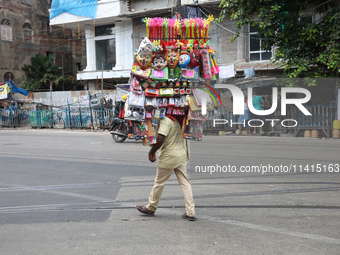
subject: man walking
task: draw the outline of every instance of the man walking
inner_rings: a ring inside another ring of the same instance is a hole
[[[165,185],[173,172],[175,172],[177,178],[184,195],[186,212],[182,217],[193,222],[195,219],[195,207],[193,198],[191,185],[187,177],[187,171],[186,167],[187,161],[187,149],[184,141],[181,137],[182,127],[181,129],[182,119],[167,115],[165,118],[160,120],[159,128],[157,138],[157,142],[152,147],[149,152],[149,159],[152,163],[156,161],[156,152],[160,148],[157,172],[152,190],[149,197],[149,204],[145,206],[138,206],[136,207],[139,212],[149,215],[154,215]]]

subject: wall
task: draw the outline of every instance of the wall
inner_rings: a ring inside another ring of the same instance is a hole
[[[0,46],[0,58],[7,61],[0,61],[0,81],[4,81],[4,74],[11,71],[14,75],[14,81],[17,86],[22,87],[25,80],[25,73],[20,69],[26,64],[30,64],[30,58],[39,53],[46,54],[47,51],[55,52],[55,65],[63,66],[64,73],[75,76],[76,72],[76,63],[80,63],[84,66],[84,60],[86,60],[85,45],[81,38],[78,39],[77,34],[68,29],[58,28],[55,27],[48,31],[49,21],[48,10],[50,5],[44,0],[32,0],[32,6],[21,4],[21,1],[10,1],[2,0],[0,3],[0,19],[7,18],[11,21],[12,35],[12,42],[1,41]],[[31,40],[24,41],[23,30],[24,23],[30,23],[34,36]]]
[[[340,90],[338,87],[338,100],[337,98],[338,104],[338,109],[336,119],[339,120],[340,120]]]
[[[60,91],[49,93],[51,92],[41,92],[29,93],[27,97],[17,93],[13,95],[13,98],[18,101],[26,103],[23,108],[26,109],[47,108],[49,107],[51,101],[50,99],[52,95],[52,105],[55,107],[62,108],[62,109],[70,105],[75,107],[84,106],[89,106],[88,99],[89,91],[91,95],[97,94],[100,98],[102,91],[100,90],[90,90],[88,91]],[[116,90],[103,90],[103,94],[106,100],[112,99],[113,103],[114,103],[117,96],[122,96],[122,94]]]

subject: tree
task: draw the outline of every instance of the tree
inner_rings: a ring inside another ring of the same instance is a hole
[[[231,13],[231,19],[236,20],[237,33],[232,40],[233,42],[240,34],[241,28],[247,24],[254,25],[259,21],[259,36],[264,40],[263,49],[273,46],[277,49],[273,61],[282,66],[285,66],[285,76],[294,78],[303,77],[321,78],[330,77],[340,77],[340,3],[336,0],[308,0],[222,0],[220,4],[221,11],[218,20],[220,22],[226,17],[228,13]],[[312,14],[316,14],[317,19],[312,22],[305,21]]]
[[[52,60],[46,56],[39,54],[35,55],[37,56],[31,58],[31,65],[25,65],[21,68],[26,74],[26,80],[23,88],[30,90],[45,89],[50,89],[54,84],[57,85],[66,78],[60,74],[61,67],[54,65]]]

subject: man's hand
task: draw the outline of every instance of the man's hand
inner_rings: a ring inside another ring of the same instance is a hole
[[[162,146],[164,142],[165,136],[158,134],[156,141],[156,144],[153,144],[150,150],[148,155],[151,162],[155,162],[156,160],[156,153],[158,149]]]
[[[149,154],[149,159],[151,162],[155,162],[156,160],[156,155],[154,154],[150,154],[150,151]]]

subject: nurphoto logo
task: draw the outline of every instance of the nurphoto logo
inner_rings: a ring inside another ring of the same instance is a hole
[[[292,87],[284,87],[280,89],[281,95],[281,116],[285,116],[287,113],[287,105],[295,105],[303,114],[307,116],[313,115],[305,108],[303,104],[308,102],[311,98],[311,94],[310,91],[304,88]],[[244,95],[241,89],[232,84],[223,86],[231,91],[233,98],[233,115],[244,115]],[[273,97],[271,108],[266,110],[259,110],[255,109],[252,103],[252,99],[248,101],[248,107],[249,111],[255,115],[262,116],[267,116],[275,112],[277,108],[278,104],[278,88],[273,86],[272,91],[272,99]],[[276,122],[281,120],[279,119],[250,119],[247,123],[251,127],[260,127],[264,125],[265,121],[270,123],[271,126],[274,127]],[[298,125],[298,122],[294,119],[283,119],[280,124],[284,127],[294,127]],[[226,119],[213,119],[213,128],[217,125],[223,124],[227,124],[229,121]],[[291,93],[300,94],[304,96],[300,98],[287,98],[287,94],[293,94]],[[246,124],[246,119],[242,122],[234,122],[230,120],[230,125],[231,127],[236,124],[243,124],[244,127]],[[253,98],[253,93],[252,88],[248,88],[248,98]],[[203,113],[205,107],[202,107],[202,115]],[[260,124],[255,125],[254,122],[259,122]]]

